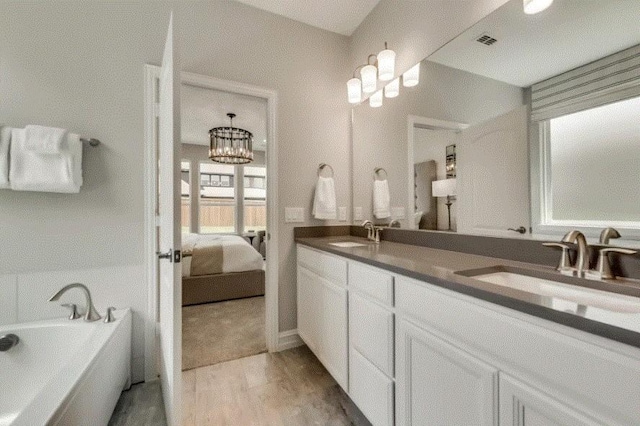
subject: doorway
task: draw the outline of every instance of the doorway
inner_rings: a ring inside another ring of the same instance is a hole
[[[264,146],[263,165],[248,165],[239,170],[235,165],[233,178],[242,184],[234,186],[235,198],[241,197],[238,206],[234,204],[233,231],[237,236],[246,238],[246,245],[256,248],[256,253],[260,253],[260,270],[264,277],[264,317],[262,324],[266,349],[270,351],[276,350],[278,341],[278,301],[277,198],[277,183],[276,92],[272,90],[190,73],[181,73],[182,87],[196,88],[202,90],[217,91],[258,98],[265,104],[266,135],[261,142]],[[145,158],[146,180],[147,186],[146,221],[149,301],[145,358],[146,380],[153,380],[158,376],[156,325],[160,315],[158,305],[159,296],[157,282],[155,251],[156,244],[155,215],[157,201],[153,191],[157,181],[157,170],[154,166],[158,148],[148,141]],[[187,184],[201,189],[200,194],[196,191],[199,198],[204,191],[210,195],[217,179],[219,183],[227,179],[225,171],[211,170],[212,161],[208,160],[188,165],[190,173]],[[145,97],[145,107],[148,115],[147,130],[150,135],[154,134],[153,119],[156,108],[153,90],[147,90]],[[199,216],[201,210],[187,209],[189,213],[189,232],[207,228],[211,223],[201,223]],[[147,86],[153,88],[159,76],[159,67],[147,66]],[[221,202],[214,196],[206,201],[214,204],[206,206],[209,211],[219,209],[215,204]],[[254,186],[264,186],[262,198],[251,194]],[[209,178],[207,185],[201,185],[201,174]],[[190,191],[187,201],[192,203],[195,199]],[[228,220],[219,222],[220,227],[228,226]],[[229,260],[234,257],[233,248]],[[255,240],[259,234],[262,240]],[[180,167],[184,163],[180,157]],[[230,299],[238,299],[232,294]]]
[[[268,99],[184,83],[181,88],[182,145],[181,168],[181,220],[183,245],[182,370],[185,371],[262,353],[267,351],[265,332],[265,272],[267,262],[267,194],[269,183],[267,176]],[[211,157],[210,142],[228,144],[231,133],[238,140],[251,144],[251,158],[246,164],[226,163],[228,154],[224,153],[215,162]]]

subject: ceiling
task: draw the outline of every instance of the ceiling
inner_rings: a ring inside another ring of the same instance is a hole
[[[232,125],[252,132],[254,139],[253,145],[254,151],[265,151],[267,135],[267,103],[266,99],[209,89],[183,84],[181,88],[181,135],[183,143],[203,145],[209,146],[209,130],[214,127],[229,126],[229,119],[225,114],[232,112],[236,114]]]
[[[323,0],[319,1],[297,0],[236,0],[242,3],[326,30],[340,34],[350,36],[376,5],[381,0]]]
[[[640,32],[637,27],[640,20],[640,0],[555,0],[547,10],[535,15],[524,15],[521,0],[511,0],[430,56],[427,60],[519,86],[525,87],[640,43]],[[488,46],[475,41],[484,33],[498,40],[493,44]]]

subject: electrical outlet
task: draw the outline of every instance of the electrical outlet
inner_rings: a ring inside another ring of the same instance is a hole
[[[347,208],[345,207],[339,207],[338,212],[339,212],[338,217],[339,215],[339,221],[347,221]]]
[[[363,220],[363,211],[362,207],[355,207],[354,210],[354,221],[359,221]]]

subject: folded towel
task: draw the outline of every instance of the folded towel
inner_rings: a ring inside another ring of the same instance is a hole
[[[9,150],[11,139],[11,128],[6,126],[0,126],[0,188],[10,188],[9,179]]]
[[[375,218],[382,219],[387,218],[391,216],[390,209],[390,194],[389,189],[388,182],[385,178],[385,180],[374,180],[373,197],[373,211]]]
[[[55,128],[36,125],[29,125],[25,127],[25,149],[40,154],[60,154],[62,150],[62,145],[67,133],[66,129]]]
[[[10,151],[10,184],[12,190],[47,192],[72,193],[78,193],[82,184],[82,143],[78,134],[68,134],[61,148],[61,154],[42,155],[25,149],[26,129],[12,129],[12,141]]]
[[[312,214],[317,219],[336,219],[337,215],[337,208],[335,188],[335,184],[333,178],[318,177],[315,193]]]

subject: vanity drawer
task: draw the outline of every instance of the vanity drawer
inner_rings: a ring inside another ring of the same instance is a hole
[[[298,263],[322,277],[342,286],[346,286],[347,278],[347,261],[338,257],[315,250],[309,249],[298,244],[297,249],[297,257]]]
[[[370,422],[374,425],[393,425],[394,411],[394,383],[356,350],[351,348],[350,352],[349,379],[349,396]]]
[[[349,285],[351,290],[355,290],[379,301],[388,306],[393,306],[394,276],[377,268],[370,267],[357,262],[349,262]]]
[[[349,338],[351,347],[357,350],[387,376],[393,377],[393,355],[394,333],[394,322],[393,313],[355,293],[349,292]]]

